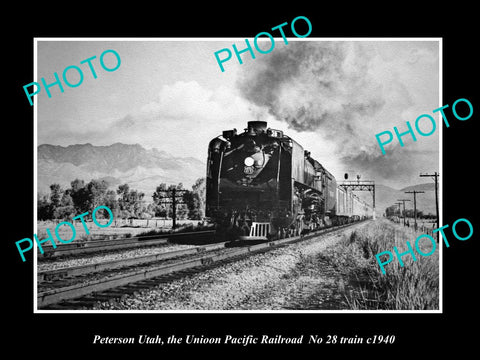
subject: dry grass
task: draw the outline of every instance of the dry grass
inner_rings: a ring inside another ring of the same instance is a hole
[[[73,222],[76,232],[76,236],[75,241],[88,241],[92,240],[96,237],[104,238],[128,237],[137,236],[142,233],[150,231],[156,231],[161,232],[170,230],[172,225],[172,221],[168,219],[148,219],[150,220],[141,219],[127,220],[121,219],[115,222],[108,227],[102,228],[95,225],[91,219],[86,220],[86,225],[89,231],[90,235],[86,235],[82,222],[79,220]],[[47,237],[47,227],[55,238],[55,229],[58,223],[63,220],[53,221],[37,221],[37,233],[38,239],[43,239]],[[72,231],[70,227],[66,225],[61,225],[58,230],[60,236],[65,239],[69,239],[72,235]],[[179,228],[193,226],[197,224],[199,220],[177,220],[177,224]],[[99,223],[106,224],[107,220],[103,219],[99,219]]]
[[[405,267],[401,267],[396,257],[385,267],[386,275],[382,273],[374,255],[387,250],[393,252],[393,247],[397,246],[399,253],[407,251],[406,240],[414,247],[415,239],[422,233],[416,233],[412,230],[384,219],[380,219],[371,225],[355,231],[349,237],[345,236],[339,245],[333,248],[321,257],[337,268],[346,284],[344,294],[350,308],[360,310],[382,309],[389,310],[426,310],[439,309],[439,275],[438,248],[431,256],[425,257],[416,254],[416,261],[413,261],[411,255],[402,256]],[[422,252],[428,253],[432,246],[427,239],[419,243]]]

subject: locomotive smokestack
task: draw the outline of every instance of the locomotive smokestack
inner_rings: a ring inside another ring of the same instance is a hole
[[[253,135],[255,134],[259,134],[263,132],[266,132],[267,128],[267,122],[263,121],[249,121],[247,125],[248,127],[248,132]]]

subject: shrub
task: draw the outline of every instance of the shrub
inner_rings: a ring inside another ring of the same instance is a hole
[[[344,236],[339,246],[332,248],[326,255],[322,255],[322,261],[326,259],[338,269],[348,286],[345,295],[347,302],[352,309],[365,310],[374,309],[397,310],[414,310],[439,309],[439,272],[438,251],[427,257],[417,256],[417,261],[413,261],[410,256],[403,257],[404,267],[400,266],[396,258],[386,266],[386,275],[382,274],[375,257],[379,252],[387,250],[391,251],[395,245],[401,251],[406,248],[407,239],[412,243],[420,233],[416,233],[399,225],[383,220],[378,220],[374,224],[355,231],[348,236]]]

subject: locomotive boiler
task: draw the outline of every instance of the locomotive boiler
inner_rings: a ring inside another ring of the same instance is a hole
[[[249,121],[246,129],[241,133],[237,133],[236,129],[223,131],[222,135],[210,141],[208,151],[206,186],[206,216],[217,224],[217,232],[229,239],[261,240],[281,238],[300,234],[319,228],[349,221],[353,217],[353,212],[365,210],[358,198],[351,193],[337,187],[335,177],[330,173],[299,144],[279,130],[269,129],[265,121]],[[337,214],[337,199],[340,189],[343,193],[341,213]]]

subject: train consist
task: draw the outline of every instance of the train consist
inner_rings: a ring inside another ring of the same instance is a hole
[[[298,235],[319,228],[346,223],[372,216],[372,207],[360,199],[354,194],[337,185],[336,178],[296,142],[281,131],[268,128],[265,121],[249,121],[247,129],[238,135],[236,129],[223,131],[222,135],[210,141],[208,151],[206,191],[206,216],[216,223],[218,232],[228,239],[261,240],[275,239]]]

